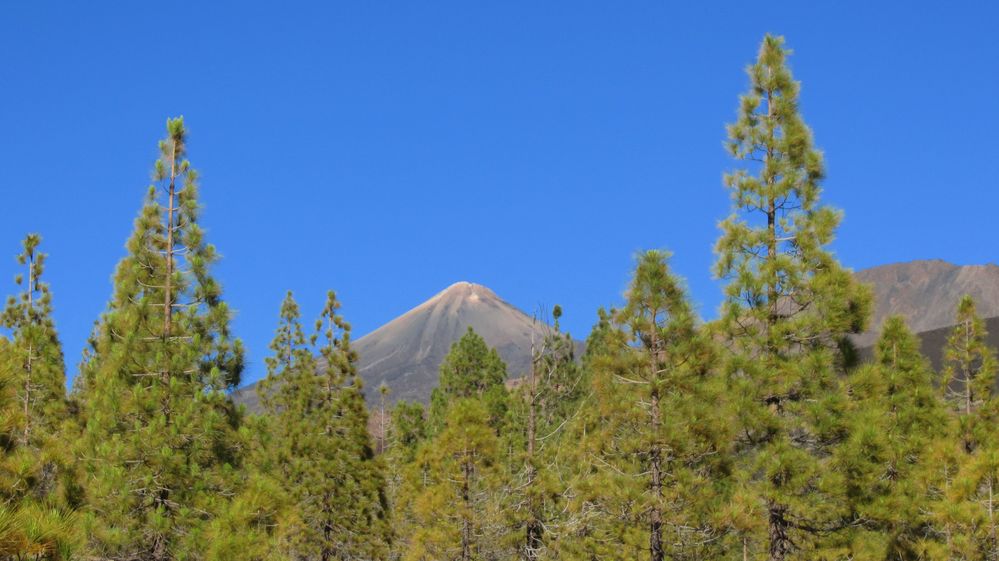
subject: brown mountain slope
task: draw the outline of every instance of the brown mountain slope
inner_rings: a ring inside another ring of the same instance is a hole
[[[545,326],[534,322],[531,317],[503,300],[485,286],[459,281],[408,312],[354,342],[354,347],[359,355],[359,372],[370,400],[376,394],[375,389],[383,382],[391,389],[391,401],[402,399],[426,402],[437,383],[439,366],[452,345],[471,327],[492,347],[496,349],[506,363],[508,378],[521,377],[529,366],[532,334],[542,338]],[[254,384],[238,390],[234,399],[246,404],[251,411],[260,410]]]
[[[856,337],[858,346],[865,347],[873,343],[884,320],[891,315],[900,315],[906,318],[910,328],[915,332],[920,333],[953,325],[958,300],[965,294],[969,294],[975,299],[980,315],[984,317],[999,316],[999,265],[979,265],[957,266],[941,260],[920,260],[874,267],[857,272],[856,277],[861,281],[873,285],[875,300],[874,310],[869,332]]]
[[[953,327],[952,325],[918,333],[922,355],[927,357],[935,370],[942,372],[944,366],[944,350]],[[987,343],[995,349],[999,349],[999,317],[993,317],[985,319],[988,334]],[[860,356],[862,360],[872,359],[874,351],[873,345],[860,349]]]

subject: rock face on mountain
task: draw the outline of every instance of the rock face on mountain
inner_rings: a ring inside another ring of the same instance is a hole
[[[439,366],[452,345],[471,327],[492,347],[496,349],[506,363],[509,378],[522,376],[529,367],[532,335],[543,337],[544,325],[536,323],[526,314],[503,300],[485,286],[459,281],[427,301],[357,341],[356,348],[360,356],[360,374],[368,388],[374,388],[383,382],[391,389],[393,401],[400,399],[427,401],[432,390],[437,384]]]
[[[891,315],[900,315],[906,318],[909,326],[914,332],[921,333],[953,325],[958,301],[963,295],[969,294],[975,299],[979,314],[986,318],[999,316],[999,265],[977,265],[957,266],[941,260],[920,260],[911,262],[886,265],[858,271],[855,275],[860,281],[872,285],[875,298],[874,310],[869,332],[856,337],[857,346],[866,347],[874,342],[884,320]]]
[[[390,401],[403,399],[427,402],[432,390],[437,384],[439,366],[452,345],[471,327],[492,347],[496,348],[507,366],[508,378],[516,378],[525,374],[530,364],[532,335],[540,340],[548,326],[535,321],[523,312],[500,298],[486,286],[459,281],[408,312],[354,342],[353,346],[359,355],[359,373],[364,382],[369,399],[376,395],[376,388],[383,382],[391,389]],[[235,400],[246,404],[252,412],[260,409],[254,385],[238,390]]]

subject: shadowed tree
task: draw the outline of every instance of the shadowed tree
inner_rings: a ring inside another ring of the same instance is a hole
[[[857,521],[841,537],[848,558],[914,560],[923,558],[923,541],[928,532],[926,514],[930,509],[931,488],[925,474],[933,470],[931,450],[936,442],[949,436],[946,411],[933,384],[934,374],[926,358],[921,355],[919,339],[909,331],[901,317],[890,317],[884,322],[881,335],[876,344],[874,360],[851,373],[848,379],[850,433],[848,439],[836,450],[833,465],[836,471],[843,473],[848,500]]]

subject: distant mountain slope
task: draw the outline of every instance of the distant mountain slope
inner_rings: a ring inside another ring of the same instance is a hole
[[[437,383],[439,365],[452,346],[471,326],[491,347],[495,347],[507,365],[508,378],[521,377],[529,367],[532,335],[543,338],[544,324],[536,324],[530,316],[506,302],[485,286],[460,281],[369,334],[355,341],[353,346],[359,353],[359,372],[370,400],[382,381],[391,389],[391,401],[402,399],[426,402]],[[235,398],[253,411],[260,410],[254,384],[237,391]]]
[[[943,370],[943,355],[947,340],[951,333],[953,326],[948,326],[918,333],[920,341],[922,354],[928,358],[935,369],[939,372]],[[992,317],[985,320],[988,333],[987,343],[995,349],[999,349],[999,317]],[[861,351],[861,357],[871,357],[874,349],[868,348]]]
[[[874,311],[869,331],[855,338],[860,347],[870,346],[875,340],[883,322],[889,315],[900,315],[905,317],[911,330],[918,333],[944,328],[953,324],[958,301],[964,294],[970,294],[975,300],[981,317],[999,316],[999,265],[977,265],[957,266],[941,260],[920,260],[910,262],[885,265],[859,271],[855,275],[859,280],[873,286],[875,301]]]
[[[528,315],[503,300],[487,287],[460,281],[354,343],[360,356],[359,369],[370,400],[378,385],[385,382],[391,390],[391,400],[407,399],[426,402],[437,383],[439,365],[452,345],[470,326],[498,351],[507,364],[510,379],[522,376],[530,365],[531,334],[540,337],[544,327],[535,324]],[[859,281],[872,284],[875,300],[874,311],[869,331],[856,337],[855,341],[867,356],[885,318],[896,314],[905,317],[911,329],[920,334],[925,354],[939,367],[943,344],[961,295],[970,294],[975,298],[980,314],[989,319],[990,341],[999,347],[999,265],[958,266],[939,260],[921,260],[875,267],[855,273]],[[235,399],[255,411],[260,410],[254,384],[236,391]]]

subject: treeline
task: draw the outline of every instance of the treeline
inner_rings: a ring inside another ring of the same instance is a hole
[[[623,304],[600,312],[581,358],[559,324],[561,309],[554,307],[546,335],[535,340],[530,370],[512,386],[499,355],[471,330],[451,348],[429,405],[401,402],[386,408],[387,387],[373,416],[367,409],[348,324],[332,291],[315,324],[306,326],[290,292],[283,303],[260,395],[266,414],[251,417],[230,399],[243,371],[243,347],[230,331],[230,311],[211,272],[218,255],[199,227],[198,176],[187,159],[183,120],[169,120],[147,196],[114,277],[113,295],[93,331],[69,394],[38,235],[28,235],[17,258],[23,270],[0,318],[0,559],[175,560],[665,560],[982,560],[999,558],[995,497],[999,468],[997,362],[970,297],[960,301],[942,372],[934,372],[901,317],[885,321],[871,361],[860,363],[848,337],[867,328],[872,296],[828,251],[841,215],[820,202],[823,162],[798,111],[798,86],[788,70],[782,38],[766,36],[726,143],[738,165],[725,176],[735,210],[721,225],[715,273],[727,283],[720,318],[702,324],[662,251],[640,254]]]

